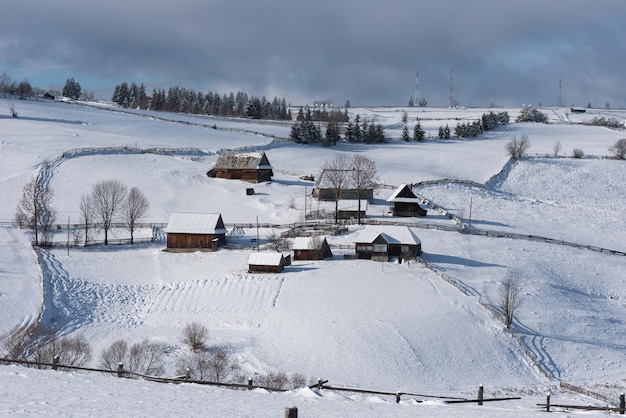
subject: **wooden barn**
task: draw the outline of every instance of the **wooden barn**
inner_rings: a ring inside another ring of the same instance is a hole
[[[167,251],[172,252],[215,251],[222,245],[226,243],[226,230],[221,215],[216,213],[172,213],[166,229],[167,239]]]
[[[292,248],[294,256],[293,260],[320,260],[332,257],[332,252],[328,243],[325,237],[315,236],[310,237],[296,237],[293,244]]]
[[[421,207],[419,203],[420,199],[418,198],[407,184],[401,184],[387,200],[390,203],[391,209],[392,216],[411,217],[419,216],[422,217],[427,215],[427,210]]]
[[[220,155],[215,165],[207,174],[209,177],[241,180],[253,183],[272,181],[273,171],[268,159],[264,152],[248,153],[226,152]]]
[[[339,200],[337,203],[337,219],[363,219],[366,217],[366,213],[368,206],[368,201],[363,199],[361,200]]]
[[[421,241],[409,227],[401,226],[385,226],[378,225],[374,226],[369,226],[354,240],[356,253],[358,259],[370,259],[376,261],[388,261],[394,257],[405,259],[414,259],[421,254]]]
[[[337,198],[336,194],[337,190],[333,186],[329,180],[328,170],[322,170],[313,187],[312,194],[316,199],[324,201],[335,201]],[[359,190],[349,184],[346,188],[342,189],[339,199],[344,200],[355,200],[362,199],[369,200],[373,199],[373,188],[366,188]]]
[[[291,261],[290,257],[286,257],[280,252],[254,252],[249,255],[248,262],[248,273],[279,273],[283,271],[285,266],[290,265]]]

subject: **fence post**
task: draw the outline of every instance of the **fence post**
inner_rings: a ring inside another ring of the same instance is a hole
[[[57,355],[56,354],[53,358],[53,367],[52,365],[53,370],[58,370],[59,356]]]
[[[401,399],[401,394],[402,393],[398,392],[396,394],[396,403],[400,403]]]
[[[123,363],[119,362],[118,365],[117,372],[118,378],[119,378],[123,377]]]
[[[185,370],[185,378],[186,380],[190,380],[191,374],[190,368],[188,366]]]
[[[322,388],[323,384],[322,382],[323,382],[321,378],[319,379],[318,380],[317,385],[317,389],[319,392]]]
[[[620,403],[619,408],[620,406],[620,411],[619,413],[623,415],[624,414],[625,414],[626,405],[626,401],[625,394],[620,394]]]
[[[288,408],[290,407],[286,408],[285,409],[285,418],[297,418],[298,416],[298,409],[295,407]]]
[[[482,384],[480,384],[479,386],[478,393],[478,397],[477,395],[478,400],[477,404],[479,405],[483,405],[483,401],[484,389]]]
[[[546,411],[549,412],[550,412],[550,403],[551,393],[552,392],[548,391],[546,397]]]
[[[249,377],[247,384],[247,386],[248,390],[252,390],[253,388],[253,380],[250,378]]]

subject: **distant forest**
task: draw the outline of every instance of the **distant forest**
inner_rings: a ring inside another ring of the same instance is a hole
[[[167,92],[163,89],[153,89],[151,97],[147,95],[144,84],[131,83],[123,82],[115,87],[112,97],[112,101],[124,107],[147,109],[161,111],[234,117],[242,117],[256,119],[291,120],[292,118],[285,99],[276,97],[269,101],[264,97],[259,98],[254,96],[250,96],[245,92],[230,93],[221,95],[210,91],[205,93],[177,86],[168,88]]]

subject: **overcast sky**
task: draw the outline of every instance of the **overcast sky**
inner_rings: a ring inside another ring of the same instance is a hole
[[[541,104],[548,107],[561,101],[564,105],[626,107],[626,0],[364,0],[354,1],[332,0],[118,0],[96,1],[74,0],[31,0],[13,2],[0,13],[0,69],[16,81],[28,80],[34,87],[61,89],[66,79],[72,77],[99,98],[110,99],[115,85],[124,82],[143,82],[149,90],[177,86],[223,94],[242,90],[254,96],[283,97],[294,105],[330,98],[337,107],[349,100],[352,105],[405,105],[416,92],[416,73],[419,69],[419,95],[435,106],[449,105],[451,68],[453,72],[454,97],[463,106]]]

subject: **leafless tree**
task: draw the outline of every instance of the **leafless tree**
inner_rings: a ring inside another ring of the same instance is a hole
[[[138,220],[142,218],[146,213],[149,207],[148,201],[144,194],[136,187],[133,187],[129,192],[124,209],[124,214],[125,222],[131,234],[131,244],[134,244],[134,233]]]
[[[622,160],[626,159],[626,139],[622,138],[624,139],[621,139],[617,140],[615,144],[609,148],[609,152],[617,159]]]
[[[162,361],[163,353],[163,349],[156,343],[147,342],[136,343],[129,347],[127,343],[123,340],[118,340],[111,344],[101,355],[101,364],[103,368],[110,370],[117,370],[118,364],[121,363],[125,371],[154,376],[162,375],[164,369]]]
[[[90,238],[89,232],[94,220],[94,211],[92,201],[90,195],[82,195],[79,206],[80,217],[80,221],[84,227],[84,246],[87,246],[88,242]]]
[[[322,168],[325,181],[334,192],[335,208],[335,223],[338,223],[338,206],[339,200],[341,200],[344,189],[348,186],[349,182],[350,160],[346,154],[339,154],[323,164]]]
[[[505,326],[509,329],[513,322],[515,314],[522,303],[522,286],[521,281],[518,275],[512,272],[509,272],[501,284],[500,293],[500,307],[503,313]]]
[[[40,241],[40,231],[43,238],[43,242],[46,243],[51,239],[51,233],[52,225],[56,218],[56,211],[52,208],[53,190],[50,188],[37,176],[26,183],[23,190],[23,194],[16,210],[16,220],[20,226],[26,226],[33,230],[35,239],[35,245],[39,245]]]
[[[53,335],[51,339],[45,340],[41,340],[36,346],[33,355],[33,360],[40,363],[48,363],[50,364],[54,362],[54,358],[58,356],[58,364],[65,366],[75,366],[79,367],[85,365],[91,358],[91,349],[89,343],[83,335],[78,335],[74,337],[68,336],[58,338]],[[46,368],[46,366],[40,366],[38,367]]]
[[[122,208],[124,200],[126,196],[127,190],[126,186],[118,180],[104,180],[94,185],[91,195],[91,200],[95,216],[104,232],[104,244],[108,245],[108,232],[112,223],[116,218]]]
[[[360,154],[354,154],[351,161],[350,166],[352,171],[350,171],[351,179],[353,186],[357,189],[358,199],[358,212],[357,219],[359,225],[361,222],[361,199],[362,191],[366,189],[374,189],[377,185],[377,171],[375,162]]]
[[[511,159],[519,160],[523,157],[530,146],[530,143],[527,135],[523,135],[520,139],[514,138],[507,143],[505,147]]]
[[[9,108],[11,115],[12,118],[16,118],[18,117],[18,113],[16,109],[14,104],[12,103],[10,103],[9,106]]]
[[[578,159],[583,158],[584,156],[584,151],[580,149],[576,148],[572,150],[572,157]]]
[[[204,325],[197,322],[193,322],[187,324],[183,330],[182,342],[189,347],[192,351],[197,352],[204,348],[206,341],[208,337],[208,328]]]
[[[560,141],[557,141],[555,145],[553,147],[553,157],[558,157],[562,149],[562,145]]]
[[[289,241],[284,237],[272,230],[271,234],[267,238],[268,243],[268,247],[272,250],[278,252],[284,251],[289,249]]]

